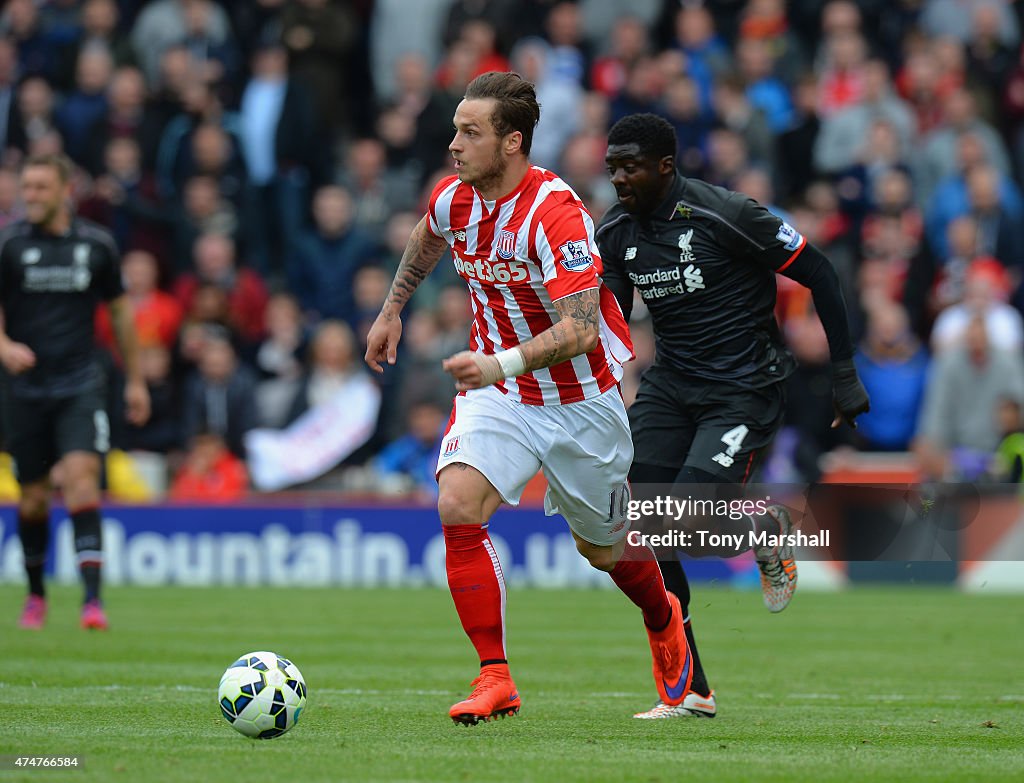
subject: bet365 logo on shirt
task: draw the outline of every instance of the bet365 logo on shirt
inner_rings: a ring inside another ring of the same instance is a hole
[[[516,260],[493,262],[485,258],[465,259],[458,253],[453,251],[455,269],[459,274],[469,278],[492,283],[501,283],[520,282],[528,279],[529,273],[524,263]]]

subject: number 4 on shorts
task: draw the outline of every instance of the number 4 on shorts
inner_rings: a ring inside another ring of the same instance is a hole
[[[727,447],[726,452],[732,458],[742,447],[743,441],[749,432],[748,426],[740,425],[728,431],[720,439]]]

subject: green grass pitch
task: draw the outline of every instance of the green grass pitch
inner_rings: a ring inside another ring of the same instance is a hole
[[[508,647],[524,707],[518,717],[470,728],[451,724],[446,708],[467,693],[475,662],[446,592],[434,590],[109,589],[106,597],[113,630],[103,635],[77,629],[77,589],[53,589],[48,627],[38,634],[15,629],[22,590],[0,587],[0,754],[81,754],[85,768],[68,772],[0,772],[0,781],[297,781],[762,781],[1024,780],[1024,597],[962,595],[945,589],[871,588],[830,594],[801,591],[782,615],[768,615],[756,593],[696,587],[692,609],[703,659],[719,698],[719,716],[713,720],[637,721],[630,716],[654,700],[647,646],[637,610],[614,591],[509,591]],[[296,730],[274,741],[252,742],[233,731],[219,714],[215,693],[220,674],[240,653],[271,649],[295,660],[310,686],[309,703]]]

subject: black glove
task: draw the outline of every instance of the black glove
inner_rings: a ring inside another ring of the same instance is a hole
[[[833,395],[836,418],[831,426],[836,427],[843,420],[852,427],[856,429],[856,416],[869,411],[870,403],[868,395],[857,373],[853,360],[849,359],[833,363]]]

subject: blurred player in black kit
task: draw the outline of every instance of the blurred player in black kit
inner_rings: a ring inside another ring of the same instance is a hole
[[[795,367],[774,317],[777,272],[809,288],[827,336],[832,362],[836,428],[843,420],[855,427],[856,416],[867,411],[870,402],[852,362],[854,352],[838,278],[828,259],[793,228],[747,196],[678,174],[675,165],[677,142],[673,126],[654,114],[623,117],[609,132],[606,165],[619,200],[602,218],[596,236],[604,266],[603,277],[629,319],[636,289],[651,314],[656,344],[656,363],[644,373],[636,400],[628,411],[636,455],[629,475],[635,496],[642,499],[645,485],[703,485],[711,497],[740,492],[783,422],[785,381]],[[679,598],[694,663],[692,691],[676,708],[660,702],[638,718],[714,717],[716,704],[699,659],[688,614],[689,586],[678,558],[660,562],[667,588]],[[786,608],[797,584],[792,547],[755,547],[766,606],[774,613]],[[784,507],[771,505],[767,514],[740,519],[730,533],[790,533],[793,523]]]
[[[108,624],[99,596],[102,553],[99,481],[102,455],[109,447],[110,428],[105,408],[105,375],[97,361],[94,340],[94,312],[98,301],[108,300],[126,375],[125,396],[127,420],[141,426],[149,417],[149,395],[139,370],[131,307],[122,289],[119,255],[111,234],[98,226],[71,214],[71,163],[62,156],[47,155],[28,158],[21,173],[21,189],[27,217],[0,232],[0,361],[6,374],[5,427],[8,449],[14,458],[21,494],[18,509],[18,523],[30,591],[19,623],[23,628],[42,629],[46,612],[43,573],[49,538],[50,469],[60,461],[63,499],[73,523],[75,547],[85,590],[81,627],[105,630]]]

